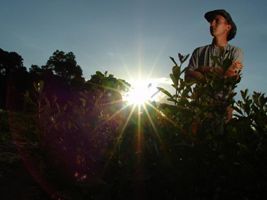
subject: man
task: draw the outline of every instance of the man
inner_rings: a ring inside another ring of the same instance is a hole
[[[210,32],[213,37],[212,44],[200,47],[194,50],[190,59],[189,64],[185,73],[185,80],[198,80],[202,78],[205,73],[209,73],[218,72],[218,68],[222,71],[222,75],[224,78],[236,76],[238,78],[239,74],[242,69],[243,65],[243,54],[240,48],[228,44],[228,40],[229,41],[234,38],[236,34],[237,28],[231,16],[227,11],[221,9],[207,12],[204,16],[210,24]],[[229,68],[223,72],[219,62],[215,61],[214,57],[219,58],[216,60],[223,60],[227,59],[231,61]],[[232,118],[232,113],[233,109],[229,105],[226,110],[227,110],[226,122]]]
[[[195,49],[190,59],[189,64],[185,73],[185,79],[188,80],[193,79],[197,79],[202,76],[202,73],[213,71],[215,67],[219,67],[217,62],[214,61],[213,56],[217,57],[223,60],[224,59],[228,58],[232,60],[232,64],[224,74],[225,77],[238,76],[239,72],[242,68],[243,54],[240,48],[228,44],[228,42],[235,37],[237,29],[235,24],[230,15],[227,11],[220,9],[222,10],[215,10],[207,12],[204,16],[210,24],[210,32],[213,37],[212,44],[200,47]]]

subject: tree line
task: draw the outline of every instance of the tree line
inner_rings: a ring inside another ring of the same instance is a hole
[[[23,109],[24,96],[26,91],[32,90],[35,84],[41,81],[45,82],[45,91],[51,95],[55,95],[63,99],[67,99],[69,95],[73,95],[73,92],[76,93],[82,90],[90,90],[105,86],[104,80],[108,80],[108,84],[112,84],[121,89],[130,85],[123,80],[114,78],[113,75],[107,75],[107,72],[104,74],[100,72],[96,72],[96,74],[91,76],[91,79],[86,81],[81,68],[77,63],[75,56],[73,52],[67,52],[56,50],[49,58],[45,65],[40,66],[36,65],[31,65],[28,70],[24,65],[22,56],[15,52],[10,52],[0,49],[0,109],[7,110],[14,110],[18,111]],[[118,93],[117,91],[118,98],[121,98]]]

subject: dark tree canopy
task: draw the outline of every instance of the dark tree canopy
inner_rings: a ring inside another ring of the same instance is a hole
[[[24,91],[29,87],[29,77],[26,68],[23,64],[23,59],[18,53],[14,52],[8,52],[1,49],[0,50],[0,108],[4,109],[8,107],[8,105],[15,105],[16,108],[20,107],[21,105],[22,100]]]
[[[55,51],[51,57],[50,57],[45,66],[42,66],[42,69],[49,71],[50,71],[55,75],[57,75],[68,81],[83,79],[82,76],[82,70],[81,68],[77,63],[75,59],[75,55],[72,52],[66,53],[62,51],[56,50],[58,51]]]
[[[0,50],[0,75],[3,76],[7,76],[11,73],[16,71],[20,69],[26,70],[26,69],[23,65],[23,59],[20,55],[15,52],[8,52],[1,49]]]

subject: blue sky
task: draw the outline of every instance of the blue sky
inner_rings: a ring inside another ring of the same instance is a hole
[[[267,69],[265,61],[267,54],[266,46],[267,42],[267,2],[263,0],[252,1],[248,0],[226,0],[222,1],[210,0],[89,0],[48,0],[44,1],[38,0],[1,0],[0,15],[1,30],[0,35],[0,48],[9,51],[14,51],[20,54],[24,59],[24,66],[29,67],[33,64],[44,65],[55,50],[72,51],[76,56],[76,60],[82,68],[84,76],[87,79],[98,70],[103,72],[107,71],[124,80],[135,79],[139,76],[163,80],[169,77],[172,65],[169,56],[176,57],[178,52],[185,54],[191,53],[196,47],[211,43],[212,38],[209,33],[209,25],[205,20],[203,16],[206,11],[217,9],[226,9],[232,16],[238,28],[236,38],[229,43],[243,49],[244,55],[244,66],[243,77],[237,90],[248,88],[250,92],[255,91],[267,93]]]

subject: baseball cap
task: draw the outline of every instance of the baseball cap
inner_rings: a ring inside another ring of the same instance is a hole
[[[226,10],[222,9],[220,9],[216,10],[210,11],[206,13],[205,14],[204,16],[208,22],[210,22],[214,19],[216,15],[220,15],[224,17],[229,24],[231,25],[231,29],[228,35],[227,39],[228,41],[234,38],[236,34],[237,30],[237,28],[231,16]]]

